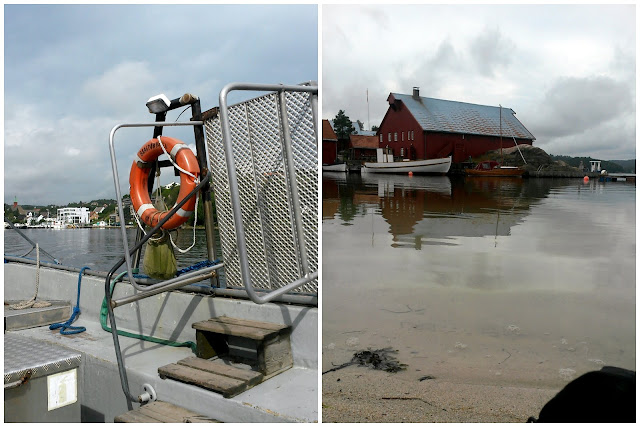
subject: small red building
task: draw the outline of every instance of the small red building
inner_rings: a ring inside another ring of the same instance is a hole
[[[350,148],[352,151],[351,158],[354,160],[366,160],[375,161],[376,155],[376,150],[378,147],[378,137],[375,135],[356,135],[352,134],[350,137]]]
[[[487,106],[422,97],[419,94],[419,88],[415,87],[412,95],[390,93],[388,98],[389,108],[383,119],[377,134],[379,148],[390,147],[394,156],[406,159],[425,159],[447,157],[451,154],[453,162],[461,162],[483,154],[491,150],[513,147],[515,143],[532,145],[535,138],[517,119],[514,112],[511,108]]]
[[[323,118],[322,123],[322,164],[329,165],[336,163],[337,159],[338,147],[338,139],[329,121]]]

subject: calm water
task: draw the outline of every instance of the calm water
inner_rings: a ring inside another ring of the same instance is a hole
[[[87,266],[94,270],[103,271],[109,271],[123,256],[122,234],[120,228],[107,228],[105,229],[66,229],[62,230],[46,229],[25,229],[19,230],[33,241],[39,244],[41,248],[56,258],[64,265],[79,268]],[[178,264],[178,269],[186,267],[207,259],[206,241],[204,230],[196,229],[196,245],[186,254],[181,254],[175,251]],[[32,247],[16,231],[5,229],[4,234],[4,254],[22,256]],[[172,234],[175,243],[182,249],[188,248],[193,243],[193,230],[179,230],[178,235]],[[136,229],[128,229],[128,237],[129,247],[134,246]],[[36,259],[35,250],[26,257]],[[41,261],[52,262],[46,257],[41,255]]]
[[[519,383],[556,387],[586,371],[598,369],[604,364],[635,369],[635,223],[636,186],[631,184],[542,179],[420,177],[324,173],[323,178],[322,221],[323,371],[348,360],[358,349],[392,347],[398,350],[398,358],[409,366],[404,376],[431,374],[452,379],[502,384]]]

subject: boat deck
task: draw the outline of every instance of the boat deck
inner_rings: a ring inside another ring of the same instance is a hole
[[[144,383],[154,387],[158,399],[223,422],[318,422],[317,319],[317,308],[291,305],[266,304],[259,307],[250,301],[225,298],[215,298],[181,292],[171,292],[115,309],[118,329],[178,341],[195,341],[195,331],[191,326],[195,322],[222,315],[290,324],[294,328],[291,337],[294,363],[293,367],[233,397],[229,398],[197,386],[159,377],[158,368],[194,356],[190,348],[166,346],[123,336],[119,337],[131,393],[137,395],[142,392]],[[46,326],[5,332],[51,343],[81,352],[84,358],[80,369],[82,422],[113,422],[115,417],[128,411],[119,376],[112,335],[102,329],[99,320],[100,305],[104,296],[104,279],[85,276],[82,281],[81,300],[81,314],[73,326],[85,326],[86,332],[74,335],[61,335],[59,330],[51,330]],[[77,275],[43,268],[40,272],[40,285],[38,300],[61,300],[76,301]],[[5,300],[29,299],[33,293],[33,278],[36,270],[32,266],[10,263],[5,265]],[[123,294],[132,293],[131,285],[120,284],[119,289]]]
[[[142,390],[143,384],[151,384],[160,399],[224,422],[317,422],[317,407],[299,403],[318,401],[318,371],[314,369],[294,367],[232,398],[225,398],[219,394],[194,386],[168,379],[161,380],[157,371],[159,367],[194,355],[189,348],[175,348],[120,336],[120,342],[129,378],[131,393]],[[121,388],[111,334],[103,331],[99,323],[81,317],[77,324],[87,327],[86,333],[65,336],[45,326],[8,333],[48,342],[81,352],[84,356],[82,375],[84,393],[82,407],[83,422],[113,422],[115,417],[127,412],[126,401]]]

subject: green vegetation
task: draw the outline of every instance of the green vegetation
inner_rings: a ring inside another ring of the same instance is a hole
[[[624,168],[624,173],[635,173],[636,169],[636,159],[631,159],[629,160],[610,160],[611,163],[614,163]]]
[[[351,119],[345,114],[344,110],[339,110],[333,121],[333,127],[338,139],[348,139],[351,134],[355,129],[352,124]]]
[[[589,168],[591,160],[601,161],[601,168],[606,170],[610,173],[635,173],[635,159],[623,161],[609,161],[587,157],[572,157],[564,155],[551,155],[552,160],[557,161],[561,161],[572,167],[579,167],[581,161],[585,168]]]

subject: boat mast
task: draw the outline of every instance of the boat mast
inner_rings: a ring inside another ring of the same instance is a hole
[[[500,146],[501,160],[501,164],[504,163],[503,160],[502,141],[502,131],[501,114],[501,106],[499,103],[500,113]]]
[[[366,94],[367,105],[368,117],[368,127],[370,131],[371,129],[370,121],[369,108],[368,91],[368,89],[367,87]]]

